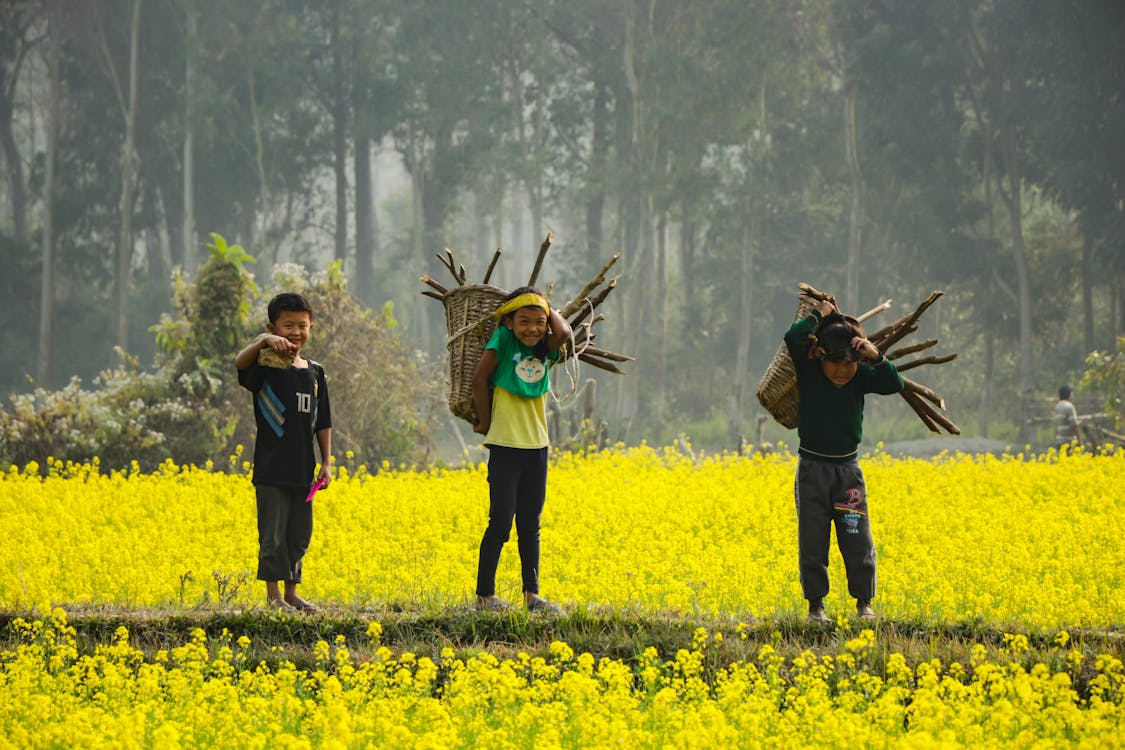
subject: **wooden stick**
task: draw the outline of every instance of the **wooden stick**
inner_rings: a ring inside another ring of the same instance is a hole
[[[459,264],[459,270],[458,277],[462,285],[466,284],[467,280],[467,276],[465,268],[463,264]]]
[[[594,298],[588,298],[588,304],[584,301],[577,313],[573,318],[571,322],[572,327],[577,324],[579,324],[594,310],[602,303],[611,291],[615,288],[620,275],[610,280],[606,287],[601,290]]]
[[[924,364],[939,364],[951,361],[957,358],[957,353],[940,356],[930,356],[917,359],[897,366],[897,368],[900,373]]]
[[[488,266],[482,282],[482,284],[488,284],[493,271],[501,255],[501,250],[497,248]]]
[[[899,321],[903,326],[899,328],[897,323],[892,326],[896,329],[889,332],[877,345],[881,351],[884,351],[906,335],[916,330],[916,322],[925,310],[933,304],[944,292],[935,289],[927,299],[916,308],[914,312]]]
[[[904,391],[914,393],[928,400],[940,409],[945,409],[945,404],[944,399],[933,390],[910,379],[904,377]]]
[[[889,299],[880,305],[868,311],[857,317],[857,322],[862,323],[877,314],[890,308],[893,301]]]
[[[801,282],[798,285],[800,292],[805,295],[814,299],[822,301],[830,301],[835,307],[835,301],[832,296],[820,291],[805,283]]]
[[[422,290],[421,294],[435,299],[444,302],[444,296],[436,292],[428,290]]]
[[[924,403],[916,394],[908,392],[904,390],[901,394],[903,398],[911,407],[929,430],[936,433],[941,433],[936,422],[931,416],[933,412],[931,407]]]
[[[586,347],[585,353],[608,360],[619,362],[632,361],[636,359],[633,357],[612,352],[605,350],[592,347]]]
[[[950,434],[960,434],[960,430],[958,426],[942,414],[936,411],[928,404],[923,401],[918,393],[904,391],[902,395],[920,416],[923,411],[928,419],[927,426],[931,422],[942,427]]]
[[[427,275],[424,275],[419,278],[422,282],[430,286],[435,290],[442,295],[448,294],[448,289]]]
[[[530,277],[527,286],[534,286],[539,274],[546,254],[548,250],[553,242],[554,238],[553,232],[549,232],[547,236],[541,245]]]
[[[453,263],[453,257],[451,251],[445,247],[445,251],[448,255],[448,259],[444,257],[439,253],[435,253],[435,256],[451,274],[456,282],[460,285],[460,281],[457,272]]]
[[[578,359],[581,361],[603,370],[616,374],[623,374],[625,373],[614,365],[599,359],[594,358],[584,353],[578,355]]]
[[[617,261],[620,257],[620,253],[615,253],[611,259],[599,272],[595,278],[588,283],[579,294],[572,299],[559,313],[565,318],[569,318],[583,304],[585,299],[596,287],[605,282],[605,274]]]
[[[915,345],[897,349],[885,355],[887,359],[895,360],[903,356],[925,350],[934,346],[938,343],[937,339],[931,339],[922,343]]]

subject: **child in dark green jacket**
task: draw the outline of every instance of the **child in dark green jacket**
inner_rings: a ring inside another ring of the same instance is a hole
[[[837,543],[845,564],[849,592],[857,601],[857,614],[864,619],[875,619],[871,603],[876,589],[876,555],[870,523],[864,478],[856,457],[862,434],[864,399],[866,393],[891,394],[899,392],[905,387],[900,373],[865,336],[855,319],[841,315],[829,302],[821,301],[807,316],[794,322],[783,338],[794,362],[799,394],[798,433],[800,446],[795,492],[798,519],[799,569],[804,597],[808,600],[810,620],[831,621],[825,612],[823,599],[829,591],[828,558],[832,525],[836,527]]]

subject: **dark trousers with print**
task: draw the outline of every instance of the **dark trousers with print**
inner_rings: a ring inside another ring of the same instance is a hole
[[[828,565],[831,530],[835,526],[838,546],[845,565],[849,592],[855,599],[873,599],[876,591],[876,556],[869,516],[864,476],[856,460],[835,464],[800,456],[795,485],[795,496],[798,521],[799,569],[804,597],[811,602],[818,602],[829,593]]]
[[[258,535],[259,539],[258,580],[301,582],[302,560],[310,544],[312,532],[312,503],[305,502],[308,490],[303,490],[264,485],[256,485]]]
[[[488,478],[490,493],[489,523],[480,545],[476,592],[478,596],[490,596],[495,594],[495,578],[503,545],[508,541],[514,517],[521,565],[523,592],[537,594],[539,590],[540,520],[545,501],[548,449],[524,449],[491,445],[488,466]]]

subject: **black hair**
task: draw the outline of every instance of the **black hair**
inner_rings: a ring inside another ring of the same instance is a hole
[[[545,297],[541,290],[532,286],[522,286],[511,291],[505,298],[504,303],[508,302],[524,294],[535,294]],[[545,362],[549,354],[549,350],[546,335],[533,348],[533,354],[540,360]],[[502,316],[501,320],[512,317],[516,311],[513,311]]]
[[[866,337],[856,318],[846,316],[838,312],[833,312],[823,318],[820,322],[815,332],[816,344],[819,358],[832,361],[839,360],[845,360],[851,362],[858,362],[860,357],[851,344],[852,339],[857,336]]]
[[[1072,395],[1072,391],[1070,387],[1066,385],[1060,386],[1058,391],[1059,399],[1066,400],[1070,400]]]
[[[270,323],[275,323],[282,311],[295,312],[308,312],[311,321],[313,314],[313,310],[306,297],[298,293],[292,292],[283,292],[272,298],[268,304],[267,311],[268,318]]]

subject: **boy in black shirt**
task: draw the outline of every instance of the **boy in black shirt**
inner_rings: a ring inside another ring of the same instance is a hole
[[[830,302],[822,301],[807,316],[794,322],[784,337],[795,367],[799,399],[798,423],[799,459],[795,491],[798,518],[799,568],[804,597],[809,601],[809,619],[820,622],[830,621],[824,610],[823,597],[829,592],[828,556],[831,527],[835,523],[838,546],[843,556],[850,594],[856,599],[858,616],[868,620],[876,618],[871,604],[876,584],[876,556],[869,518],[864,478],[856,457],[861,439],[865,393],[891,394],[901,391],[905,385],[895,366],[866,338],[857,322],[838,313]]]
[[[331,481],[331,415],[324,367],[302,357],[300,352],[313,328],[311,305],[300,293],[281,293],[268,303],[268,333],[259,336],[235,357],[239,383],[253,393],[256,428],[253,481],[256,490],[259,543],[258,579],[266,582],[268,604],[279,609],[315,612],[317,607],[297,596],[297,585],[301,582],[302,560],[311,540],[312,518],[311,488],[316,464],[313,447],[314,436],[319,448],[322,463],[317,480],[324,487]],[[277,582],[284,581],[284,594]]]

